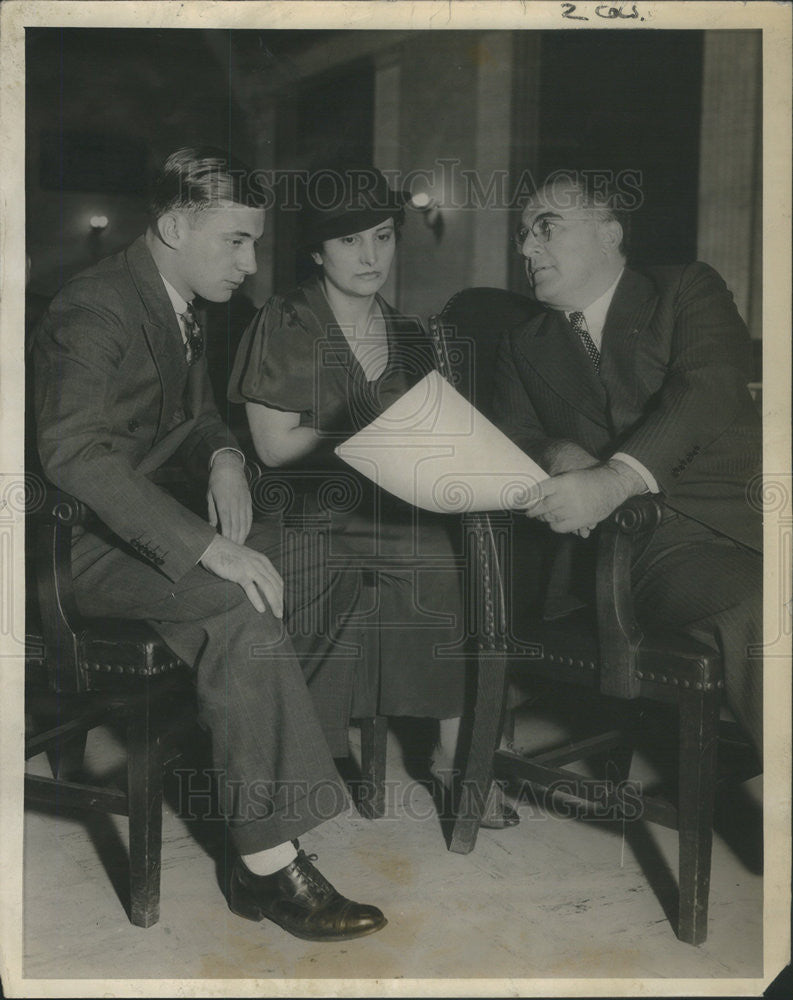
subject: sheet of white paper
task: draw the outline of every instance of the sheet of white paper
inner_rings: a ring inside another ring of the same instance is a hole
[[[546,473],[436,372],[430,372],[374,421],[334,450],[344,461],[387,491],[416,506],[432,511],[453,513],[518,508],[530,501],[530,489],[547,477]]]

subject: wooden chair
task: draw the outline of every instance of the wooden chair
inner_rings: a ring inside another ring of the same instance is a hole
[[[27,663],[25,760],[47,751],[54,777],[25,775],[25,801],[57,808],[90,809],[129,817],[129,916],[132,923],[147,928],[158,921],[163,775],[162,758],[163,740],[175,706],[184,702],[190,691],[187,668],[144,622],[108,620],[83,621],[78,614],[71,579],[71,543],[73,527],[97,523],[91,511],[75,497],[49,488],[39,509],[28,516],[35,546],[31,552],[38,602],[28,601],[28,636],[40,633],[42,658]],[[93,728],[111,723],[123,725],[126,734],[127,791],[91,785],[80,779],[87,734]]]
[[[480,607],[478,672],[471,741],[463,771],[450,850],[468,854],[475,846],[485,794],[493,777],[548,790],[560,789],[586,813],[609,808],[617,819],[626,805],[626,789],[634,797],[640,790],[627,784],[631,765],[630,723],[529,758],[511,750],[498,750],[504,728],[506,683],[512,671],[559,686],[568,685],[604,698],[628,718],[655,702],[671,707],[677,718],[677,802],[643,794],[638,807],[642,818],[679,830],[679,899],[677,936],[686,943],[701,944],[706,938],[720,706],[723,688],[722,661],[713,650],[673,631],[643,629],[635,618],[630,583],[631,554],[635,540],[658,525],[663,505],[654,497],[637,497],[623,504],[599,528],[596,574],[596,606],[547,623],[538,614],[520,623],[520,640],[514,639],[510,594],[514,520],[511,514],[473,515],[477,564],[471,599]],[[446,345],[447,373],[453,372],[448,357],[455,342],[494,340],[514,323],[516,296],[491,289],[472,289],[455,296],[430,326]],[[597,791],[589,774],[570,770],[566,764],[594,759],[606,777],[607,800],[602,799],[603,781]],[[741,776],[742,780],[759,771],[750,759]],[[479,398],[484,400],[484,379],[479,379]]]
[[[25,801],[60,808],[90,809],[129,817],[129,918],[133,924],[148,928],[159,919],[160,871],[164,750],[183,721],[194,717],[193,689],[189,669],[145,622],[81,618],[77,610],[71,575],[72,529],[99,523],[91,511],[75,497],[49,487],[28,516],[28,533],[32,543],[28,560],[38,601],[28,599],[26,675],[26,760],[46,751],[53,777],[25,774]],[[127,790],[96,786],[86,780],[81,771],[87,735],[92,728],[110,724],[123,726],[126,736]],[[362,732],[362,777],[359,808],[371,819],[384,814],[385,720],[379,717],[360,721]]]

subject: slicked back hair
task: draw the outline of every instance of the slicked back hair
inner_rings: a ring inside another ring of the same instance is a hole
[[[263,207],[262,198],[251,181],[251,170],[245,163],[214,146],[182,147],[169,156],[156,176],[149,204],[150,220],[154,222],[170,211],[179,210],[195,214],[216,206],[223,201],[254,208]]]

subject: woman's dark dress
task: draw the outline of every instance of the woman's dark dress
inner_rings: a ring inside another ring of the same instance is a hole
[[[417,510],[373,486],[334,455],[332,448],[372,421],[434,366],[431,346],[418,321],[401,316],[378,297],[388,333],[389,358],[381,376],[368,382],[332,312],[316,277],[285,296],[273,296],[243,334],[227,393],[231,402],[254,402],[300,414],[300,424],[312,426],[324,438],[317,449],[292,468],[304,487],[300,501],[303,512],[331,509],[330,558],[354,556],[363,585],[371,586],[361,597],[358,616],[341,630],[338,640],[358,651],[343,653],[307,678],[334,755],[346,755],[348,719],[376,714],[449,718],[461,715],[465,680],[464,629],[459,570],[453,566],[454,551],[448,530],[456,525],[446,517]]]

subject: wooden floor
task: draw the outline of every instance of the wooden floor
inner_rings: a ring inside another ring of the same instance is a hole
[[[520,805],[521,825],[504,831],[481,831],[475,851],[466,856],[449,853],[430,792],[407,774],[402,743],[390,733],[387,817],[374,823],[360,818],[353,808],[312,832],[301,845],[318,856],[317,865],[345,895],[381,906],[390,922],[379,934],[344,944],[300,942],[269,922],[255,924],[230,914],[220,888],[226,856],[220,821],[187,822],[177,816],[178,800],[174,783],[164,817],[161,920],[147,931],[130,925],[123,910],[125,821],[100,815],[86,821],[28,809],[25,822],[25,876],[24,973],[31,979],[299,980],[320,979],[436,980],[425,985],[426,992],[462,994],[448,980],[467,979],[466,995],[520,995],[526,987],[514,982],[491,988],[485,979],[751,979],[762,976],[761,779],[754,779],[720,799],[713,857],[709,939],[698,949],[678,942],[673,932],[676,880],[676,834],[635,821],[624,825],[553,815],[530,801]],[[109,732],[91,736],[89,762],[97,771],[118,766],[118,748]],[[521,715],[516,733],[519,745],[539,730],[535,711]],[[282,988],[265,983],[255,988],[259,996]]]

